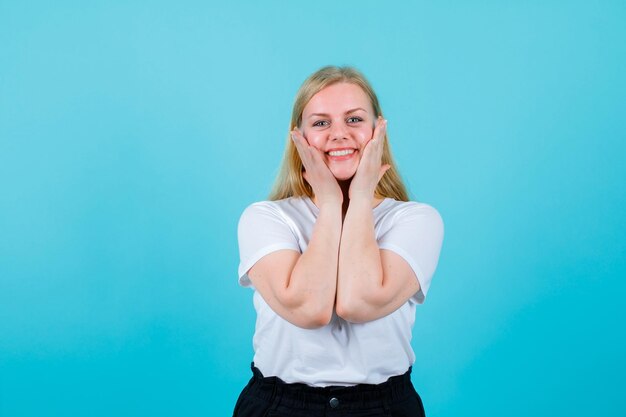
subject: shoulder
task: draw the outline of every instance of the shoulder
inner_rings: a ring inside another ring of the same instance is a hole
[[[443,220],[438,210],[431,205],[422,202],[412,201],[399,201],[390,199],[390,202],[383,215],[391,217],[394,221],[399,223],[412,222],[416,221],[429,223],[436,227],[439,227],[443,229]]]
[[[257,201],[259,202],[254,202],[249,205],[244,209],[242,213],[242,217],[248,215],[257,213],[270,212],[275,212],[279,210],[278,206],[275,201]]]
[[[243,224],[250,222],[256,222],[264,218],[282,218],[280,206],[274,201],[258,201],[260,202],[255,202],[247,206],[243,211],[240,217],[239,222],[240,226]]]
[[[295,197],[291,197],[281,200],[271,200],[255,202],[246,207],[243,211],[240,218],[240,223],[252,220],[271,219],[287,221],[297,215],[297,214],[307,210],[307,205],[303,198]]]

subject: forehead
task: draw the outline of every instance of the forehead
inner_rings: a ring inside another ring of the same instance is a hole
[[[348,110],[360,107],[370,112],[373,112],[372,106],[368,96],[361,87],[355,84],[342,82],[330,85],[321,90],[312,97],[303,110],[303,116],[313,113],[326,113],[330,114],[337,113],[342,114]]]

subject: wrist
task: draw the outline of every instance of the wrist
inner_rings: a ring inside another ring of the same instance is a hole
[[[373,203],[374,199],[374,194],[373,192],[361,191],[350,191],[349,195],[350,203],[357,202],[361,202],[366,203],[371,205]]]
[[[343,202],[343,196],[334,197],[336,196],[328,197],[318,197],[314,196],[312,200],[317,207],[321,210],[324,209],[341,209]]]
[[[374,204],[374,200],[373,196],[371,196],[364,194],[357,194],[351,197],[350,196],[349,207],[354,209],[358,209],[362,208],[370,211]]]

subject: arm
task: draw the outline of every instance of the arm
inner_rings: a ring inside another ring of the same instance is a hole
[[[377,319],[394,312],[421,288],[413,270],[404,259],[395,253],[387,250],[380,250],[375,235],[372,205],[376,186],[390,165],[381,165],[386,129],[386,121],[379,117],[372,137],[364,151],[359,166],[350,186],[350,203],[345,217],[339,254],[339,264],[336,309],[339,316],[350,322],[365,322]]]
[[[375,238],[372,205],[371,199],[363,198],[352,198],[345,218],[339,256],[339,267],[337,297],[337,314],[348,321],[357,323],[371,321],[385,316],[396,310],[420,289],[419,283],[412,269],[404,259],[392,251],[380,250]]]
[[[302,255],[292,250],[280,250],[264,256],[249,270],[248,275],[256,288],[271,308],[282,317],[296,326],[307,328],[316,328],[326,325],[330,321],[335,300],[337,276],[337,258],[341,229],[341,205],[328,204],[320,207],[320,212],[314,227],[311,239],[307,248]]]
[[[335,302],[337,277],[339,243],[341,238],[343,196],[338,183],[326,165],[319,150],[309,145],[299,130],[293,130],[292,138],[305,168],[304,177],[314,190],[320,211],[314,227],[309,245],[302,255],[294,251],[277,251],[262,258],[250,270],[248,274],[254,285],[273,310],[283,318],[300,327],[307,328],[317,328],[330,323]]]

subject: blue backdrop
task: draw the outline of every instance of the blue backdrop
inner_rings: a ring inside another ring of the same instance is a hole
[[[241,211],[251,202],[265,199],[282,156],[293,97],[304,77],[325,64],[353,65],[365,72],[377,91],[389,123],[390,143],[413,198],[434,205],[443,216],[446,232],[441,259],[426,303],[418,308],[413,343],[417,358],[412,377],[430,416],[622,416],[626,415],[624,306],[626,242],[625,141],[626,5],[623,1],[427,2],[251,2],[217,6],[205,1],[140,1],[44,2],[0,0],[0,416],[229,416],[237,395],[249,377],[254,319],[250,290],[238,287],[236,226]]]

